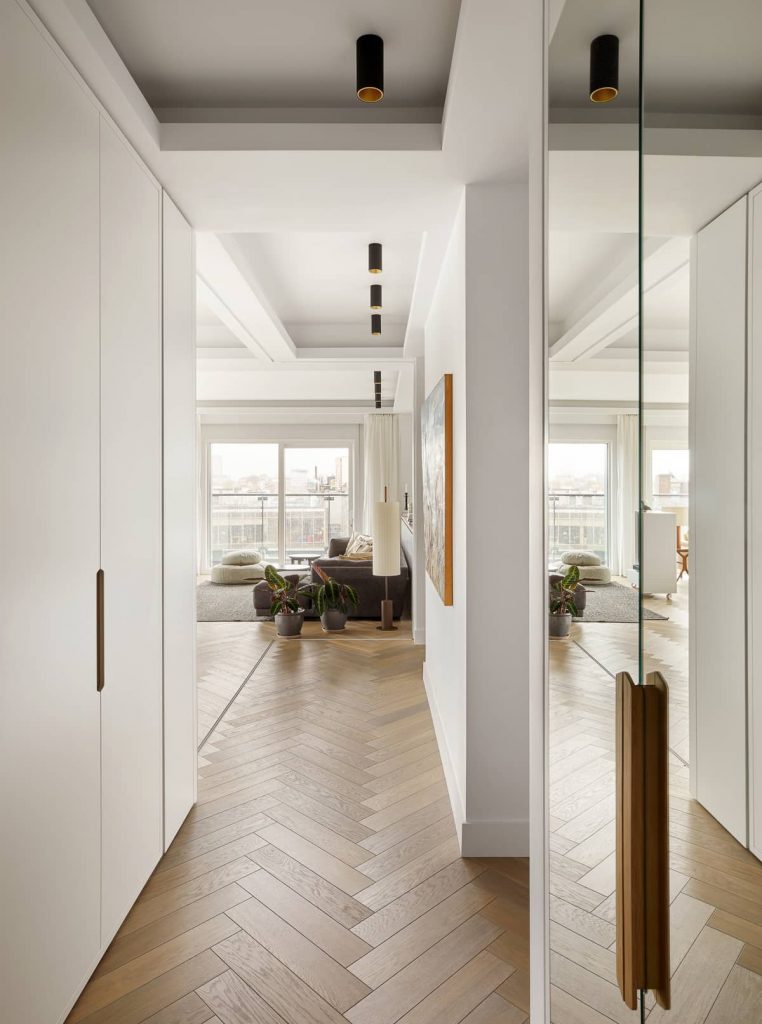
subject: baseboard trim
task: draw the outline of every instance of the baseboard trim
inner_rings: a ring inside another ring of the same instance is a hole
[[[423,662],[423,678],[438,747],[459,844],[462,850],[462,831],[465,818],[465,812],[450,751],[448,745],[437,702],[427,662]]]
[[[425,628],[413,628],[413,643],[416,645],[425,645]]]
[[[461,852],[464,857],[511,857],[524,858],[529,856],[529,820],[503,821],[467,821],[463,822],[461,833]]]

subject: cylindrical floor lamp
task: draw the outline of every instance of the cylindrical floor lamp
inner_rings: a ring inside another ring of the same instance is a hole
[[[397,628],[393,624],[393,603],[388,596],[388,577],[400,575],[400,513],[399,502],[375,502],[373,520],[373,575],[385,577],[385,597],[381,603],[381,625],[377,628],[383,631],[391,631]],[[384,488],[385,498],[388,491]]]

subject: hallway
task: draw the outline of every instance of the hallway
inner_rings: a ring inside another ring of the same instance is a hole
[[[146,886],[69,1017],[68,1024],[218,1024],[395,1024],[458,1024],[521,1024],[528,1019],[528,862],[460,859],[421,674],[424,648],[411,645],[408,626],[393,636],[378,636],[374,624],[356,622],[346,636],[326,637],[317,623],[307,623],[301,642],[276,641],[270,623],[201,623],[199,630],[199,686],[203,737],[219,715],[223,715],[199,753],[199,800]]]

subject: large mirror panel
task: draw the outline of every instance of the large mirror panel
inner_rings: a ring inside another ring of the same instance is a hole
[[[762,173],[762,83],[758,55],[762,39],[762,5],[754,0],[643,0],[641,469],[643,508],[639,588],[642,602],[642,673],[661,672],[669,684],[669,759],[672,1015],[676,1021],[752,1023],[762,1015],[762,956],[759,951],[762,891],[760,792],[762,788],[761,671],[760,558],[762,372],[759,359],[762,253],[758,196]],[[665,1011],[655,1010],[650,1019],[659,1021]]]
[[[548,369],[548,521],[549,619],[548,765],[551,1019],[558,1022],[639,1020],[622,1001],[616,975],[616,747],[615,734],[616,674],[624,670],[639,680],[638,524],[640,455],[639,324],[639,2],[628,0],[603,5],[585,0],[566,0],[549,42],[548,265],[549,364]]]

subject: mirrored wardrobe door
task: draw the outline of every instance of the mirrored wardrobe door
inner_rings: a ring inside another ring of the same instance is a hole
[[[548,384],[549,721],[548,765],[551,1019],[558,1022],[639,1020],[623,1001],[617,979],[616,675],[622,671],[639,680],[638,512],[640,499],[639,282],[639,0],[602,4],[584,0],[566,0],[557,22],[549,25],[548,280],[549,355]]]
[[[762,4],[748,0],[643,0],[641,473],[643,506],[640,591],[642,610],[642,680],[659,672],[668,685],[668,744],[671,1010],[656,1006],[648,1019],[743,1024],[761,1020],[762,958],[758,943],[762,899],[762,739],[762,603],[754,599],[762,577],[762,334],[758,309],[762,308],[762,85],[758,55],[762,39]]]

